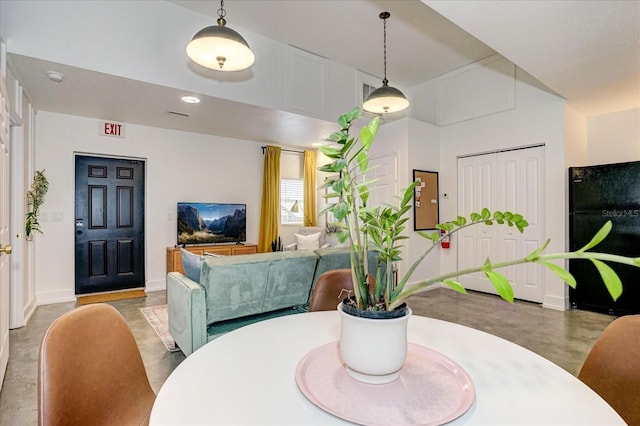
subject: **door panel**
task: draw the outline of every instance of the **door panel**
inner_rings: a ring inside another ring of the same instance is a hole
[[[366,175],[367,180],[371,180],[376,179],[376,183],[372,187],[369,198],[368,205],[372,207],[380,206],[385,203],[390,204],[397,204],[394,197],[397,193],[397,159],[395,155],[380,157],[370,159],[370,163],[371,171]]]
[[[530,224],[522,235],[515,227],[478,225],[464,229],[459,232],[458,262],[460,268],[480,266],[488,257],[494,262],[523,258],[544,243],[544,227],[542,220],[544,209],[543,179],[544,167],[544,147],[537,147],[472,157],[460,158],[458,164],[459,205],[461,213],[467,216],[472,212],[479,212],[484,207],[494,210],[517,212],[525,217]],[[516,298],[542,303],[543,293],[542,274],[538,265],[524,264],[501,269],[499,272],[506,276],[512,284]],[[469,289],[492,293],[497,293],[490,282],[481,272],[460,277],[460,282]]]
[[[468,217],[471,212],[479,212],[483,207],[492,208],[492,185],[495,166],[493,159],[487,156],[460,158],[458,162],[459,200],[459,214]],[[494,236],[489,227],[481,224],[463,229],[457,233],[459,269],[464,269],[481,265],[494,250]],[[493,288],[483,274],[468,274],[459,277],[460,282],[468,288],[483,291],[489,291]]]
[[[144,258],[144,179],[145,165],[143,161],[134,160],[83,156],[77,155],[76,160],[76,215],[75,219],[76,263],[76,294],[81,294],[144,287],[145,283]]]

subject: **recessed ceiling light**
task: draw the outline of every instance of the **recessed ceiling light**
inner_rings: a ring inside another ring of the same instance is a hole
[[[183,102],[191,104],[196,104],[200,102],[200,100],[198,97],[192,96],[183,96],[181,99]]]
[[[319,147],[325,145],[321,142],[316,142],[311,144],[313,145],[311,146],[315,147]]]
[[[61,73],[56,71],[47,71],[46,74],[48,78],[52,81],[59,83],[63,81],[64,77],[65,76]]]

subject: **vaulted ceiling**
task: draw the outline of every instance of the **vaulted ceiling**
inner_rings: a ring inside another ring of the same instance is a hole
[[[387,25],[388,57],[388,78],[392,84],[407,89],[498,52],[535,77],[587,117],[640,107],[640,1],[547,1],[317,0],[237,0],[225,2],[228,25],[240,32],[244,29],[319,55],[378,77],[383,74],[382,51],[382,23],[377,14],[385,9],[392,13]],[[295,146],[303,133],[327,134],[328,123],[317,119],[299,116],[205,96],[200,109],[187,121],[167,116],[165,111],[181,107],[174,104],[183,91],[181,87],[161,86],[89,70],[70,64],[59,64],[45,59],[12,52],[11,34],[7,34],[10,64],[37,109],[98,118],[118,117],[119,121],[261,141],[277,141]],[[210,15],[213,26],[219,4],[215,1],[176,0],[171,2],[196,14]],[[65,85],[55,85],[43,77],[44,72],[56,67],[66,75]],[[256,118],[250,123],[241,119],[248,114]],[[147,15],[138,19],[154,19]]]

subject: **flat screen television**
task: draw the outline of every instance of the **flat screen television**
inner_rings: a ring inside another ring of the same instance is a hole
[[[237,243],[246,242],[246,204],[212,203],[179,202],[177,206],[177,245],[194,244]]]

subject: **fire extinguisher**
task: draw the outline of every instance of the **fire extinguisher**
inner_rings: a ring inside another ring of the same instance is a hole
[[[441,229],[440,232],[442,236],[444,236],[441,241],[441,247],[444,249],[449,249],[450,247],[450,237],[447,233],[446,231]]]

